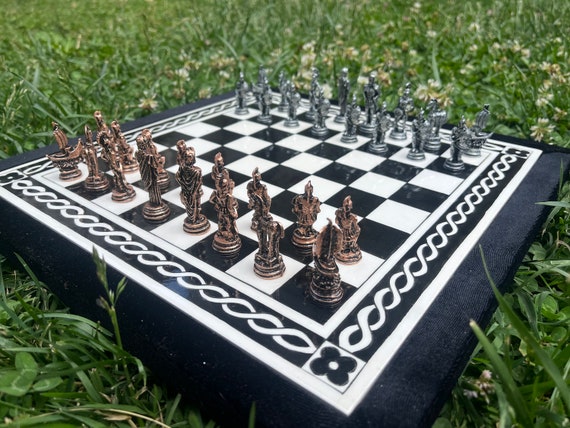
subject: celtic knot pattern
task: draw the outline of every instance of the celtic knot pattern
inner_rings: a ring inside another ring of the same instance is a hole
[[[508,154],[502,156],[493,166],[486,176],[481,179],[452,211],[447,214],[444,221],[436,225],[436,232],[425,237],[425,242],[417,247],[415,255],[404,262],[401,270],[395,273],[390,277],[388,287],[382,288],[374,294],[373,303],[364,307],[358,311],[356,324],[350,325],[340,332],[339,339],[339,346],[353,353],[366,348],[373,342],[373,332],[378,330],[385,324],[387,312],[397,307],[402,302],[402,295],[411,290],[414,286],[416,279],[426,274],[429,270],[428,263],[438,258],[440,254],[439,250],[447,246],[450,237],[456,234],[459,230],[458,226],[466,222],[469,216],[484,199],[505,177],[504,172],[511,168],[510,164],[516,162],[518,157]],[[352,342],[353,337],[359,337],[358,341]],[[369,322],[373,318],[377,321]]]
[[[97,216],[86,214],[82,207],[73,204],[68,200],[59,198],[57,194],[51,192],[29,180],[20,180],[12,184],[12,189],[22,192],[25,196],[34,198],[38,202],[44,204],[49,209],[57,212],[64,218],[72,220],[76,226],[86,230],[94,236],[102,237],[107,244],[115,246],[128,256],[135,256],[139,264],[155,267],[158,274],[171,278],[175,278],[179,285],[189,290],[198,291],[201,297],[207,302],[220,305],[223,311],[230,316],[247,321],[247,325],[257,333],[270,336],[279,345],[289,350],[305,354],[312,354],[317,350],[316,346],[306,334],[296,329],[285,327],[280,319],[270,314],[258,312],[250,302],[242,298],[231,297],[228,291],[218,286],[209,284],[198,274],[188,271],[179,263],[171,261],[161,252],[149,249],[145,244],[133,240],[133,236],[127,232],[117,230],[109,223],[101,222]]]

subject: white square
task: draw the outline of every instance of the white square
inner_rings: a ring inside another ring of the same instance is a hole
[[[431,170],[425,169],[412,179],[409,183],[417,186],[442,193],[449,195],[461,184],[463,180],[457,177]]]
[[[291,187],[288,190],[296,194],[303,194],[305,190],[305,186],[309,180],[313,187],[313,192],[314,196],[318,197],[320,201],[325,201],[337,193],[345,187],[344,185],[331,180],[312,175],[307,178]]]
[[[355,168],[363,170],[369,171],[383,162],[385,158],[374,154],[365,152],[358,150],[353,151],[349,152],[340,158],[336,160],[336,162],[342,164]]]
[[[364,175],[353,182],[350,186],[354,188],[386,198],[388,198],[406,184],[406,182],[372,172],[369,172]]]
[[[59,177],[60,173],[59,169],[55,168],[50,171],[43,176],[45,178],[63,187],[67,187],[73,185],[75,185],[84,180],[88,174],[87,166],[83,163],[76,165],[81,172],[81,175],[71,180],[61,180]],[[112,181],[112,176],[108,175],[107,178]]]
[[[239,159],[234,162],[225,165],[227,169],[249,176],[251,176],[254,169],[257,167],[262,175],[265,172],[278,165],[278,164],[272,161],[254,156],[248,155],[244,157]]]
[[[367,281],[372,274],[384,263],[384,260],[364,251],[361,251],[362,255],[362,259],[357,263],[349,265],[338,262],[339,271],[342,281],[347,283],[357,288],[359,288],[363,283]]]
[[[323,157],[316,156],[308,153],[301,153],[293,157],[282,163],[282,165],[304,172],[312,174],[320,170],[328,165],[332,163],[332,161]]]
[[[271,145],[272,144],[260,139],[249,136],[245,136],[229,143],[224,146],[224,147],[236,150],[244,153],[251,154],[263,149]]]
[[[294,134],[299,133],[313,126],[312,125],[312,124],[305,122],[301,120],[298,120],[299,124],[299,126],[295,127],[288,127],[284,125],[285,121],[281,121],[271,125],[271,128],[287,132]]]
[[[151,231],[153,234],[184,250],[189,248],[217,230],[217,226],[212,222],[210,220],[210,228],[202,233],[200,234],[190,234],[184,231],[183,226],[186,214],[183,214],[157,227]]]
[[[319,213],[315,222],[313,226],[316,231],[320,232],[328,223],[329,218],[334,225],[335,223],[335,214],[338,207],[334,207],[330,205],[326,204],[321,204]]]
[[[307,137],[302,135],[298,135],[294,134],[276,143],[276,145],[285,147],[286,148],[297,151],[302,152],[306,151],[320,144],[322,142],[318,139]]]
[[[225,127],[224,129],[243,135],[250,135],[255,133],[266,128],[267,126],[263,124],[256,122],[245,120],[231,124]]]
[[[194,148],[197,157],[203,154],[208,153],[212,151],[221,147],[221,145],[201,138],[195,138],[188,142],[187,146]]]
[[[425,153],[425,159],[417,160],[408,158],[407,156],[410,151],[409,147],[400,150],[390,157],[391,160],[421,168],[425,168],[435,161],[438,157],[437,155],[430,153]]]
[[[172,190],[161,195],[162,199],[168,202],[178,206],[184,208],[184,206],[180,198],[180,187],[177,187]]]
[[[235,112],[235,108],[229,110],[224,112],[224,115],[232,117],[239,119],[250,119],[259,115],[259,110],[251,106],[251,102],[255,99],[252,97],[246,101],[246,104],[248,108],[248,112],[245,114],[236,114]]]
[[[273,293],[305,267],[305,265],[285,255],[282,255],[285,266],[285,271],[282,276],[274,279],[266,279],[258,277],[254,271],[254,262],[257,250],[252,253],[226,271],[227,273],[244,282],[269,295]]]
[[[193,137],[201,137],[216,131],[220,129],[219,127],[209,124],[200,122],[195,122],[177,129],[176,131],[189,135]]]
[[[390,200],[386,200],[371,213],[366,217],[369,219],[396,229],[403,231],[407,233],[411,233],[429,216],[429,212],[424,211],[413,207]]]
[[[482,154],[479,156],[471,156],[464,154],[462,154],[461,159],[464,163],[469,165],[478,166],[487,158],[488,154],[483,151],[482,150]],[[447,149],[441,156],[444,158],[451,158],[451,149]]]
[[[276,108],[271,109],[270,113],[275,116],[284,117],[288,117],[288,112],[286,111],[280,111],[277,106]],[[277,102],[280,102],[280,98],[279,96],[279,101]]]
[[[362,145],[367,144],[370,140],[370,138],[359,135],[357,135],[357,141],[353,143],[345,143],[341,141],[342,133],[339,133],[325,140],[328,143],[347,148],[352,148],[352,149],[361,147]]]
[[[343,123],[335,122],[334,119],[337,115],[337,111],[333,111],[335,112],[332,114],[327,118],[325,123],[327,128],[336,131],[340,132],[344,132],[347,126]]]
[[[107,193],[98,198],[94,199],[92,202],[113,213],[119,215],[132,209],[139,205],[144,203],[148,201],[148,193],[140,188],[135,188],[136,195],[133,200],[124,202],[112,200],[112,193]]]
[[[387,135],[386,134],[385,142],[390,144],[391,145],[400,147],[404,147],[408,146],[411,142],[412,141],[411,136],[411,131],[407,129],[406,137],[408,138],[401,140],[395,139],[390,137],[389,135],[389,131]]]

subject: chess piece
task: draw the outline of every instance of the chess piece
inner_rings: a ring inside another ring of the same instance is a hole
[[[293,206],[292,211],[297,217],[297,226],[293,233],[292,242],[299,250],[304,251],[310,250],[316,239],[317,232],[313,227],[320,209],[321,203],[317,197],[313,195],[313,187],[310,181],[306,184],[304,193],[295,196],[292,201]]]
[[[84,182],[85,189],[91,192],[101,192],[106,190],[109,188],[110,184],[109,180],[104,172],[99,171],[98,162],[97,150],[93,142],[91,129],[87,125],[84,127],[85,137],[85,143],[83,146],[82,158],[87,166],[88,174]]]
[[[195,234],[199,234],[204,232],[209,229],[210,224],[205,215],[201,213],[201,198],[203,194],[202,187],[202,171],[195,163],[196,159],[194,147],[187,147],[184,140],[178,140],[177,145],[178,152],[177,161],[179,168],[176,174],[176,179],[180,186],[181,191],[180,195],[181,203],[185,206],[187,215],[184,221],[183,230],[188,233]]]
[[[296,87],[292,82],[288,82],[288,88],[286,96],[288,107],[287,111],[288,113],[287,119],[283,122],[286,127],[299,127],[299,122],[297,118],[297,110],[300,104],[301,99],[301,95],[297,91]]]
[[[73,180],[79,178],[82,174],[81,170],[77,167],[82,158],[83,146],[81,141],[78,141],[77,145],[72,149],[69,145],[67,136],[56,122],[52,122],[53,134],[60,151],[47,156],[48,158],[59,170],[59,179],[66,181]]]
[[[170,209],[167,203],[162,200],[159,179],[160,169],[164,163],[162,157],[156,152],[156,148],[151,145],[152,140],[149,135],[150,131],[147,134],[145,128],[136,139],[137,147],[136,158],[139,164],[140,171],[143,184],[148,193],[149,199],[143,206],[143,217],[148,221],[156,223],[164,222],[170,215]]]
[[[253,89],[252,87],[254,93],[259,92],[261,92],[263,87],[268,80],[267,72],[264,66],[265,65],[259,65],[258,71],[257,82],[253,85]]]
[[[236,102],[237,104],[235,110],[235,114],[240,115],[245,115],[249,113],[246,103],[247,95],[249,91],[249,86],[244,79],[243,72],[240,72],[238,81],[236,84],[235,94],[236,96]]]
[[[305,115],[309,120],[313,120],[317,113],[317,97],[321,87],[318,80],[319,78],[319,72],[317,68],[313,67],[312,70],[312,75],[309,92],[309,109]]]
[[[217,188],[219,184],[223,177],[223,172],[225,169],[224,160],[221,152],[217,152],[214,158],[214,162],[211,173],[211,177],[214,182],[214,186]]]
[[[351,104],[347,108],[345,126],[345,130],[341,137],[341,142],[346,143],[354,143],[358,142],[357,133],[361,112],[360,108],[356,102],[356,96],[354,93],[353,95]]]
[[[270,112],[271,105],[272,99],[272,93],[268,83],[267,79],[266,77],[262,85],[257,87],[255,93],[259,108],[260,114],[257,118],[258,121],[265,124],[272,124],[272,118]]]
[[[138,171],[139,167],[137,162],[133,154],[133,149],[127,142],[125,137],[121,130],[119,123],[116,121],[111,122],[111,131],[117,147],[119,157],[124,173],[132,173]]]
[[[408,118],[409,113],[413,110],[413,101],[410,94],[411,92],[411,85],[408,81],[405,86],[405,88],[402,95],[399,99],[398,105],[394,111],[394,126],[391,131],[389,135],[392,138],[398,140],[406,140],[406,125]]]
[[[376,116],[376,126],[374,130],[372,139],[368,146],[368,151],[372,153],[378,154],[382,154],[388,152],[388,147],[385,141],[386,134],[391,125],[391,119],[387,111],[387,107],[386,102],[383,102],[381,107]]]
[[[360,227],[356,216],[352,212],[353,204],[350,196],[347,196],[343,201],[342,207],[338,208],[335,213],[335,222],[342,232],[342,248],[337,252],[335,254],[336,259],[342,263],[347,264],[354,264],[361,260],[362,254],[357,241],[360,234]]]
[[[314,124],[311,130],[311,134],[319,137],[323,137],[327,135],[328,131],[325,121],[327,117],[330,107],[330,101],[324,97],[324,91],[319,87],[315,102],[316,113],[314,117]]]
[[[259,249],[254,258],[254,273],[265,279],[274,279],[282,276],[285,271],[285,267],[282,256],[279,251],[279,242],[284,236],[284,229],[281,223],[273,220],[269,214],[259,219],[257,231]]]
[[[260,219],[269,215],[271,200],[270,196],[268,194],[266,185],[261,183],[261,175],[257,166],[252,173],[252,180],[247,185],[247,194],[249,199],[248,208],[254,211],[251,224],[251,230],[257,230],[259,221]]]
[[[109,132],[98,132],[98,142],[102,149],[101,153],[101,157],[107,164],[113,173],[113,179],[112,200],[119,202],[127,202],[132,200],[136,197],[136,193],[132,185],[128,183],[123,172],[118,153],[115,143]]]
[[[94,140],[98,143],[99,143],[101,139],[101,134],[108,134],[108,137],[112,138],[112,135],[100,111],[95,111],[93,115],[96,122],[97,128],[96,139]]]
[[[373,133],[376,126],[376,115],[378,108],[378,101],[380,94],[379,87],[376,81],[376,72],[370,73],[368,83],[364,85],[364,94],[365,102],[364,121],[359,126],[361,133],[367,136],[372,136]]]
[[[288,86],[288,81],[285,77],[285,75],[283,71],[282,70],[279,74],[279,86],[280,98],[280,102],[278,106],[278,111],[283,112],[287,112],[288,108],[287,96]]]
[[[417,117],[413,120],[412,125],[412,141],[410,150],[407,155],[408,158],[414,160],[422,160],[426,158],[424,148],[425,142],[429,134],[430,126],[429,122],[425,118],[423,108]]]
[[[441,139],[439,132],[442,125],[446,123],[447,119],[447,111],[439,109],[439,102],[435,98],[430,100],[427,107],[428,109],[428,120],[430,127],[430,131],[425,143],[424,149],[429,152],[438,152],[441,145]]]
[[[455,173],[461,171],[466,167],[462,159],[462,152],[466,151],[469,147],[469,140],[471,139],[470,132],[466,125],[465,118],[462,117],[458,125],[452,129],[451,140],[451,156],[444,163],[444,168]]]
[[[309,287],[309,294],[315,302],[323,305],[334,306],[340,302],[344,294],[344,291],[341,284],[341,278],[335,256],[342,248],[342,233],[329,219],[327,224],[319,233],[313,248],[314,268]]]
[[[349,91],[350,93],[350,82],[348,78],[348,68],[344,67],[341,71],[341,74],[338,80],[338,98],[339,112],[334,121],[338,123],[345,123],[346,119]]]
[[[466,155],[471,156],[481,156],[481,147],[486,143],[487,139],[491,137],[492,133],[487,133],[483,131],[486,126],[490,113],[489,108],[489,104],[485,104],[483,108],[477,115],[475,120],[475,124],[471,127],[470,132],[472,137],[470,142],[469,147],[465,152]]]
[[[157,180],[160,191],[163,192],[168,189],[170,182],[170,178],[167,171],[164,168],[165,161],[165,157],[159,154],[155,144],[152,139],[152,135],[150,129],[143,129],[139,137],[145,140],[144,145],[147,149],[157,161]],[[138,140],[137,143],[138,146]]]
[[[230,178],[227,170],[224,167],[221,172],[221,176],[216,183],[216,188],[209,199],[216,209],[218,222],[218,230],[215,232],[212,244],[213,249],[223,255],[230,257],[236,255],[239,251],[242,245],[240,235],[239,237],[236,221],[238,217],[238,203],[236,198],[232,194],[234,186],[234,182]]]

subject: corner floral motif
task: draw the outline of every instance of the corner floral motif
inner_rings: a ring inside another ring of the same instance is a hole
[[[332,383],[339,386],[344,386],[348,384],[349,380],[349,374],[354,372],[357,367],[357,361],[352,357],[346,356],[342,356],[337,348],[329,347],[325,347],[321,349],[319,357],[311,361],[310,368],[313,373],[319,376],[325,376]]]

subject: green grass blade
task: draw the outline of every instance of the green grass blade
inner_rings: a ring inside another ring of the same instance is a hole
[[[542,348],[538,342],[531,333],[504,298],[499,291],[491,277],[483,253],[481,252],[484,268],[496,298],[502,311],[507,315],[511,323],[518,333],[523,341],[527,343],[531,348],[544,369],[555,383],[561,397],[565,404],[567,413],[570,414],[570,389],[560,371],[554,362]]]
[[[518,419],[522,426],[532,426],[532,420],[526,406],[526,403],[517,387],[513,378],[509,370],[500,357],[492,343],[490,342],[475,321],[471,320],[470,326],[477,337],[494,368],[495,372],[501,380],[505,393],[508,398],[509,402],[515,411]]]

